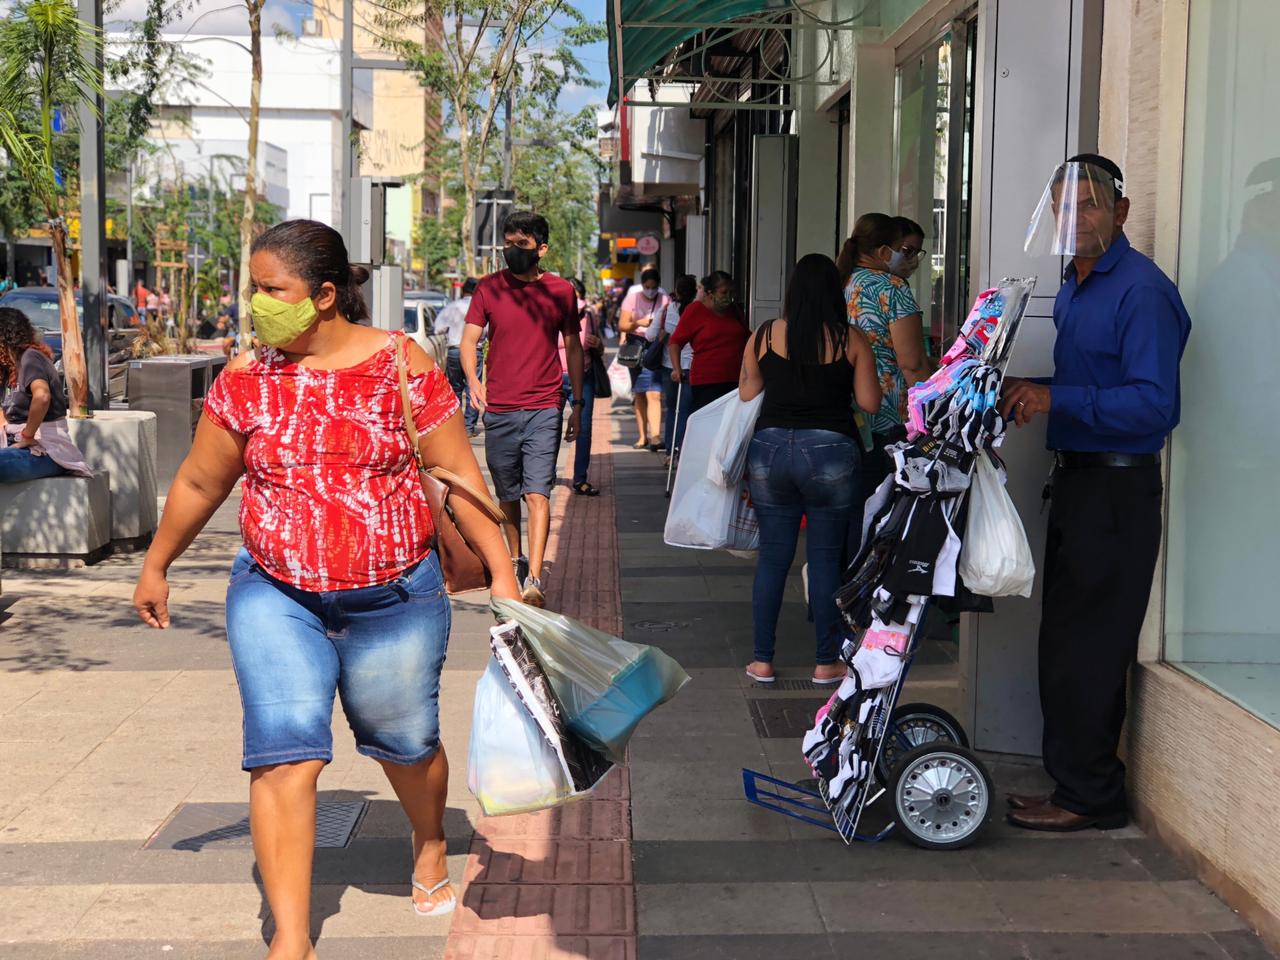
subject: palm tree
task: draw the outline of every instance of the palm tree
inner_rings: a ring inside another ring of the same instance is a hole
[[[71,416],[90,416],[87,368],[75,301],[67,243],[67,227],[59,207],[60,185],[54,159],[55,114],[70,119],[77,112],[71,108],[81,101],[93,106],[102,89],[102,77],[94,67],[95,47],[102,45],[100,35],[80,20],[72,0],[29,0],[15,4],[6,20],[0,22],[0,135],[11,160],[25,175],[47,218],[55,262],[63,345],[63,365],[69,386]]]

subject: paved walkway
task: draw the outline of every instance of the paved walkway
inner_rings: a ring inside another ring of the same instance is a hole
[[[488,613],[482,597],[457,603],[444,684],[441,725],[453,759],[447,827],[453,877],[467,880],[454,920],[416,918],[409,907],[409,827],[375,764],[355,754],[344,720],[335,716],[335,759],[321,778],[322,801],[356,801],[363,814],[347,846],[317,850],[314,928],[323,960],[387,958],[658,960],[662,958],[805,958],[1140,960],[1259,960],[1270,955],[1224,906],[1137,829],[1063,837],[1030,836],[997,826],[985,844],[960,854],[930,854],[898,841],[846,850],[832,835],[750,806],[740,798],[743,765],[793,779],[805,775],[794,735],[823,694],[805,683],[811,650],[798,579],[788,588],[779,661],[788,689],[758,689],[740,677],[750,649],[750,562],[661,545],[664,501],[659,457],[629,450],[629,411],[599,412],[594,480],[610,492],[594,501],[558,491],[552,508],[561,519],[548,586],[553,604],[591,623],[667,649],[688,668],[695,681],[640,728],[627,769],[591,800],[532,817],[483,819],[464,784],[472,692],[486,661]],[[269,925],[239,816],[248,783],[239,766],[239,706],[223,639],[222,599],[227,567],[239,541],[230,504],[172,573],[175,628],[161,634],[137,628],[128,601],[139,558],[114,558],[96,567],[67,573],[6,573],[0,607],[0,960],[135,960],[150,957],[244,960],[262,956]],[[954,684],[953,650],[939,642],[914,669],[912,695],[946,705]],[[1034,784],[1036,768],[995,763],[1001,788]]]

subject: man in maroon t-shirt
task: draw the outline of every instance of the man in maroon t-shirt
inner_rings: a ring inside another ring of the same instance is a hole
[[[564,401],[558,347],[562,333],[574,402],[564,434],[566,443],[576,440],[581,420],[583,361],[576,291],[566,279],[541,270],[538,263],[548,250],[549,226],[540,214],[516,211],[509,215],[503,226],[506,269],[482,278],[472,297],[459,355],[470,387],[472,404],[484,414],[486,460],[496,492],[507,519],[507,538],[524,601],[541,607],[545,602],[540,579],[550,525],[549,496],[555,479]],[[486,324],[490,329],[485,381],[477,377],[476,348]],[[529,555],[521,554],[521,498],[529,507]]]

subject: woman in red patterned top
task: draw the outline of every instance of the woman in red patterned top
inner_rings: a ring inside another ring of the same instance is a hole
[[[268,955],[271,960],[314,957],[309,937],[310,888],[317,778],[332,755],[331,715],[334,696],[339,694],[359,751],[381,763],[414,828],[414,910],[423,915],[448,913],[457,902],[448,879],[442,823],[448,777],[447,758],[439,741],[438,691],[451,621],[439,562],[430,547],[434,528],[401,412],[397,354],[408,362],[412,410],[425,463],[447,468],[481,490],[485,483],[466,437],[454,392],[426,354],[403,336],[370,329],[359,289],[368,272],[351,265],[338,232],[313,221],[290,221],[269,229],[252,245],[253,319],[262,350],[237,357],[214,383],[193,445],[168,494],[164,515],[133,598],[142,619],[153,628],[169,626],[167,572],[244,475],[240,519],[245,545],[232,568],[227,601],[228,640],[244,709],[244,768],[250,772],[250,821],[257,860],[277,929]],[[494,596],[520,599],[500,529],[479,509],[457,496],[451,500],[461,532],[491,566]]]

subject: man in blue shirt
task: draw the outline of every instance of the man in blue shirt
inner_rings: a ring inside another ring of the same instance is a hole
[[[1028,251],[1073,256],[1054,306],[1055,374],[1046,382],[1006,379],[1001,410],[1022,426],[1041,413],[1048,416],[1047,445],[1056,455],[1045,557],[1039,649],[1040,692],[1044,719],[1043,761],[1057,788],[1048,796],[1009,795],[1010,823],[1030,829],[1053,831],[1117,828],[1128,823],[1123,765],[1116,754],[1126,711],[1127,672],[1136,659],[1138,638],[1148,605],[1161,534],[1162,480],[1159,453],[1180,416],[1179,364],[1192,325],[1175,285],[1151,260],[1134,250],[1122,230],[1130,208],[1118,165],[1102,156],[1084,153],[1059,168],[1047,189],[1031,233],[1042,227],[1050,242],[1044,251],[1033,250],[1035,237],[1029,233]]]

